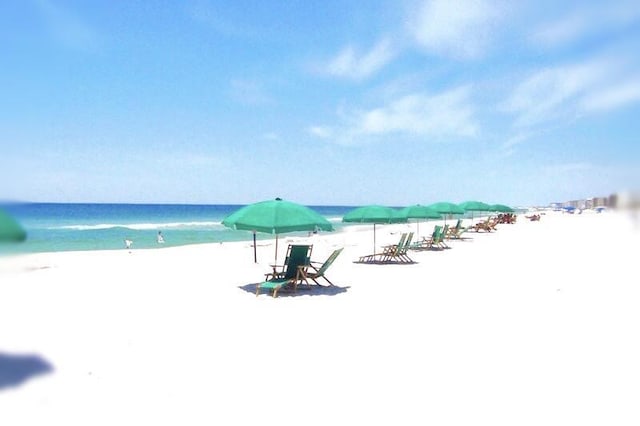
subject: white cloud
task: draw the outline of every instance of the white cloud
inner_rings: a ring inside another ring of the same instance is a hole
[[[618,0],[614,2],[586,3],[569,4],[570,9],[562,18],[550,20],[539,25],[529,37],[532,44],[548,48],[565,46],[590,36],[606,33],[624,31],[626,27],[636,24],[640,19],[640,4],[636,1],[625,1]]]
[[[440,55],[465,59],[482,56],[489,46],[492,40],[494,30],[501,17],[498,5],[489,0],[428,0],[423,2],[420,8],[410,19],[409,30],[417,42],[429,51]]]
[[[547,47],[566,44],[571,42],[581,37],[589,28],[589,24],[586,17],[578,15],[571,15],[560,20],[544,24],[537,29],[530,37],[532,42],[537,45],[541,45]]]
[[[640,101],[640,79],[630,81],[626,81],[619,84],[615,84],[600,90],[594,92],[584,97],[581,102],[581,107],[588,111],[606,111],[625,106],[632,103]]]
[[[528,133],[519,133],[515,135],[506,140],[502,145],[503,149],[510,149],[520,144],[521,144],[531,137],[532,136]]]
[[[609,57],[601,57],[583,63],[561,66],[539,70],[521,82],[503,104],[505,110],[516,115],[515,126],[528,126],[597,111],[605,111],[621,107],[640,100],[640,71],[636,64]]]
[[[333,133],[332,129],[326,126],[312,126],[308,128],[308,132],[313,136],[320,138],[325,139],[331,138],[333,135]]]
[[[470,99],[470,88],[465,86],[435,95],[429,95],[420,93],[408,95],[392,100],[388,104],[372,109],[346,112],[343,123],[336,128],[316,126],[311,128],[316,136],[328,138],[335,136],[337,142],[346,143],[368,142],[377,138],[394,134],[432,138],[434,139],[472,137],[477,134],[478,127],[474,118],[474,111]]]
[[[365,78],[373,74],[379,70],[392,60],[395,55],[391,43],[388,39],[383,39],[377,43],[367,52],[363,53],[357,52],[355,48],[350,45],[345,47],[334,57],[329,62],[324,71],[327,74],[335,76],[357,79]]]

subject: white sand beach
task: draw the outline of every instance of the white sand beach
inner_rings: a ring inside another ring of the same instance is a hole
[[[277,298],[252,293],[274,259],[273,241],[260,241],[256,265],[250,242],[215,244],[145,250],[32,254],[3,261],[0,283],[0,354],[39,356],[53,369],[13,387],[0,388],[0,423],[4,425],[259,425],[393,424],[398,425],[638,425],[640,421],[640,347],[637,343],[640,297],[637,255],[640,230],[627,213],[572,215],[549,212],[537,223],[519,216],[516,225],[500,225],[494,233],[466,233],[470,240],[450,242],[451,250],[412,252],[413,265],[365,265],[352,262],[372,251],[373,237],[370,226],[304,238],[280,237],[280,260],[289,242],[313,243],[313,260],[322,261],[338,246],[346,249],[326,273],[336,287],[301,289],[295,294],[285,291]],[[415,225],[378,226],[377,245],[397,242],[400,232],[415,230]],[[434,223],[421,225],[421,234],[429,233]]]

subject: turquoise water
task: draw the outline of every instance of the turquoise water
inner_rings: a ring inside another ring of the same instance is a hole
[[[45,252],[123,249],[125,239],[132,240],[132,248],[156,248],[205,243],[252,240],[252,233],[245,231],[237,231],[227,228],[220,223],[222,219],[242,206],[233,205],[92,204],[27,203],[7,205],[2,207],[16,218],[27,231],[27,241],[11,248],[20,252]],[[343,206],[309,206],[331,221],[337,231],[342,227],[341,220],[342,216],[353,207]],[[157,241],[158,232],[162,233],[165,243],[160,245]],[[257,233],[257,239],[274,238],[270,235]]]

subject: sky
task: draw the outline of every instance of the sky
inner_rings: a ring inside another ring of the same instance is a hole
[[[46,202],[245,204],[278,197],[308,205],[419,204],[473,200],[523,206],[600,196],[640,186],[640,2],[636,1],[378,0],[221,1],[206,0],[122,2],[118,1],[9,0],[0,3],[0,199]]]

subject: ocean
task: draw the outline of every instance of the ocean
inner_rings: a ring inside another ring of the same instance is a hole
[[[125,248],[125,240],[132,240],[132,248],[147,249],[205,243],[252,240],[252,233],[247,231],[235,231],[224,226],[220,222],[228,215],[243,206],[237,205],[126,204],[75,204],[53,203],[20,203],[3,205],[3,209],[15,217],[27,231],[27,240],[23,243],[17,244],[11,249],[25,253],[70,251],[113,250]],[[332,222],[336,231],[342,227],[341,217],[353,207],[347,206],[308,206]],[[273,235],[257,233],[257,239],[273,238]],[[159,244],[157,240],[158,232],[162,233],[164,244]]]

